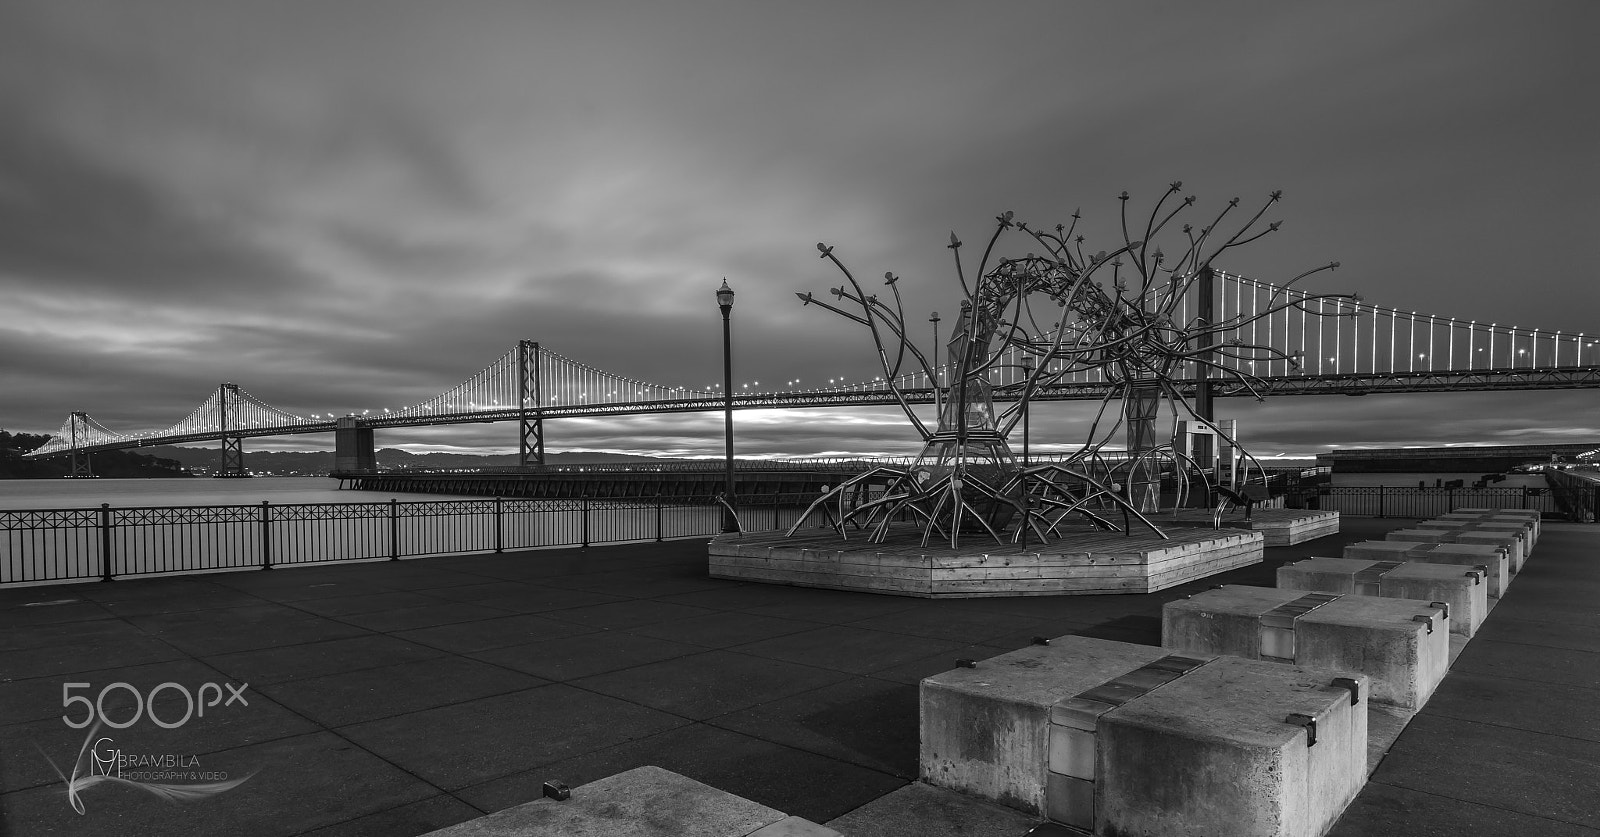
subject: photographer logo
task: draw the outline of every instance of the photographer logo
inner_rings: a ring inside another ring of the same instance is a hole
[[[89,730],[71,766],[70,776],[46,755],[53,769],[66,785],[69,805],[80,815],[87,813],[82,793],[104,782],[137,788],[173,802],[192,802],[234,789],[255,774],[230,779],[228,772],[207,768],[197,755],[145,749],[124,749],[109,735],[100,735],[102,728],[125,730],[145,718],[161,729],[172,730],[205,716],[207,710],[228,710],[249,704],[244,694],[249,685],[206,683],[193,691],[175,682],[162,682],[146,694],[130,683],[118,682],[105,685],[92,700],[86,692],[94,687],[88,683],[63,683],[63,721],[69,728]],[[131,695],[133,705],[124,718],[122,706],[115,703],[108,707],[107,699]],[[158,715],[156,698],[164,692],[172,696]],[[175,713],[173,703],[183,706],[182,714]],[[109,717],[108,708],[120,717]]]

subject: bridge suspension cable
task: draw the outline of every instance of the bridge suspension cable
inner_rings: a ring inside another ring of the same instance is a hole
[[[611,373],[573,359],[528,341],[538,349],[530,354],[515,346],[495,361],[455,386],[425,401],[393,411],[384,410],[381,417],[386,420],[425,419],[548,407],[697,400],[717,397],[715,393],[651,383]],[[529,371],[523,367],[530,355],[535,366]],[[532,375],[533,386],[524,379],[525,372]]]
[[[1382,307],[1355,300],[1316,298],[1313,294],[1218,271],[1215,279],[1216,321],[1238,325],[1219,334],[1216,362],[1245,376],[1269,379],[1297,379],[1323,377],[1591,369],[1600,367],[1600,337],[1584,334],[1521,328]],[[991,386],[1020,386],[1024,378],[1022,351],[1012,350],[990,369]],[[1088,386],[1106,383],[1100,368],[1067,372],[1053,380],[1060,385]],[[1197,293],[1184,297],[1179,309],[1185,322],[1197,321]],[[926,386],[926,376],[920,373],[896,379],[904,389]],[[1282,360],[1250,348],[1273,345],[1291,356]],[[1196,378],[1195,363],[1186,361],[1180,378]],[[1058,359],[1048,361],[1048,371],[1062,371],[1067,365]],[[887,391],[881,381],[864,385]]]
[[[132,447],[225,436],[252,435],[269,435],[280,432],[288,433],[331,427],[331,422],[303,417],[272,406],[234,384],[222,384],[184,418],[167,428],[123,434],[111,430],[85,413],[74,413],[46,443],[27,455],[38,457],[79,449]]]
[[[1492,389],[1518,378],[1522,387],[1600,386],[1600,337],[1478,322],[1377,306],[1357,299],[1334,299],[1218,270],[1213,281],[1214,317],[1226,329],[1217,335],[1213,357],[1224,373],[1266,384],[1271,392],[1336,392],[1341,379],[1361,379],[1360,391],[1475,388]],[[368,411],[360,417],[366,425],[387,426],[520,419],[527,425],[537,413],[575,415],[719,408],[722,392],[656,384],[612,373],[523,340],[485,368],[430,399],[396,410]],[[334,418],[303,417],[272,406],[233,385],[224,384],[183,419],[166,429],[117,434],[84,413],[74,413],[34,456],[86,450],[333,430]],[[735,407],[888,403],[891,387],[880,377],[848,384],[836,378],[827,385],[748,387],[734,393]],[[1100,367],[1081,369],[1058,357],[1045,360],[1056,398],[1100,397],[1097,390],[1107,385]],[[999,395],[1024,383],[1022,355],[1014,350],[994,364],[989,373]],[[930,400],[936,384],[921,371],[895,379],[899,389]],[[1198,293],[1186,293],[1173,317],[1193,325],[1199,316]],[[1187,359],[1176,378],[1198,380],[1197,364]],[[1276,346],[1288,359],[1260,349]]]

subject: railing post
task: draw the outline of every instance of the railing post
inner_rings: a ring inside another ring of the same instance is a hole
[[[582,547],[586,549],[590,546],[589,521],[589,500],[586,495],[585,497],[580,498],[581,508],[581,521]]]
[[[1378,486],[1378,490],[1377,517],[1381,518],[1385,517],[1385,505],[1384,501],[1385,497],[1385,490],[1384,486]]]
[[[272,570],[272,558],[270,528],[271,517],[269,501],[262,501],[260,518],[261,530],[262,570]]]
[[[103,572],[102,581],[108,582],[114,579],[111,529],[110,510],[109,503],[102,503],[99,515],[99,524],[102,566]]]
[[[503,503],[501,497],[496,496],[494,505],[495,515],[495,553],[499,554],[503,552]]]
[[[662,542],[664,538],[663,513],[663,502],[662,495],[658,492],[656,495],[655,518],[656,526],[656,542]]]
[[[395,561],[399,559],[398,511],[397,499],[392,498],[389,502],[389,518],[390,560]]]
[[[780,496],[776,492],[773,496],[773,530],[781,529],[780,518]]]

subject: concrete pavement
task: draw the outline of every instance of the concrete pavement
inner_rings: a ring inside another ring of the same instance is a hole
[[[577,785],[651,763],[816,823],[831,821],[916,779],[917,682],[965,657],[982,658],[1023,646],[1033,637],[1074,633],[1157,645],[1162,603],[1217,583],[1271,585],[1279,563],[1325,555],[1414,521],[1345,518],[1343,534],[1267,551],[1267,562],[1152,595],[936,601],[710,580],[700,540],[134,580],[0,591],[0,834],[414,835],[535,798],[547,778]],[[1332,834],[1600,834],[1600,724],[1592,714],[1600,687],[1600,527],[1552,524],[1523,573]],[[96,752],[139,756],[247,781],[215,795],[179,804],[116,782],[79,788],[83,814],[73,811],[64,780],[89,731],[67,726],[90,713],[67,696],[95,697],[112,723],[127,721],[153,691],[156,725],[147,710],[126,729],[101,728]],[[240,701],[187,714],[188,700],[209,682],[224,696],[246,682]]]

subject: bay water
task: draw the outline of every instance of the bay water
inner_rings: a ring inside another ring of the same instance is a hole
[[[261,477],[228,479],[198,477],[157,479],[58,479],[0,480],[0,510],[98,508],[102,503],[117,507],[244,505],[258,505],[262,502],[281,503],[334,503],[387,502],[390,498],[459,500],[464,498],[453,495],[394,494],[368,491],[340,490],[338,480],[320,477]]]

